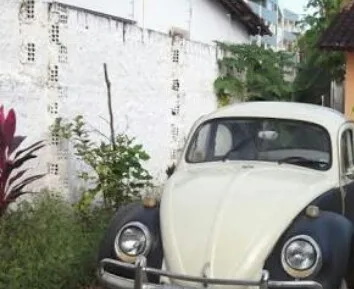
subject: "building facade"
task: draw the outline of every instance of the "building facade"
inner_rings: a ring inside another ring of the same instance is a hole
[[[188,18],[191,11],[180,7],[181,15],[171,22],[163,15],[159,21],[153,19],[157,12],[145,12],[143,25],[137,13],[132,16],[106,14],[104,10],[91,10],[89,6],[80,7],[63,3],[34,0],[5,1],[0,16],[3,24],[0,28],[0,99],[6,108],[14,107],[18,115],[18,133],[28,136],[27,143],[43,139],[47,140],[47,147],[41,152],[39,160],[30,164],[34,170],[48,173],[39,186],[73,194],[80,186],[75,172],[84,166],[75,157],[69,143],[52,134],[49,129],[56,119],[71,120],[80,113],[92,129],[108,135],[109,128],[106,122],[108,114],[106,88],[104,78],[103,63],[107,64],[109,76],[112,84],[112,100],[117,132],[125,132],[142,144],[152,159],[146,164],[158,184],[164,181],[166,168],[174,162],[192,123],[202,115],[215,109],[217,104],[213,89],[213,83],[218,74],[217,61],[221,52],[212,40],[229,41],[248,44],[257,27],[261,24],[264,34],[266,29],[249,7],[239,3],[228,7],[222,0],[216,6],[215,1],[198,0],[203,8],[192,10],[193,19],[183,23],[177,19]],[[175,8],[172,4],[168,11],[172,20]],[[153,24],[162,26],[158,31],[152,30]],[[208,8],[210,21],[203,18]],[[239,16],[248,12],[248,17],[242,20]],[[139,1],[131,1],[135,6]],[[163,26],[164,21],[171,24]]]
[[[129,21],[141,28],[151,30],[168,34],[172,31],[178,31],[184,34],[187,39],[212,45],[215,40],[222,41],[227,41],[235,43],[243,43],[248,40],[250,36],[249,29],[244,29],[245,21],[240,21],[242,14],[234,15],[241,11],[247,15],[251,12],[246,10],[243,1],[233,1],[241,3],[224,4],[231,1],[217,0],[180,0],[176,1],[170,0],[121,0],[117,1],[107,0],[95,1],[97,0],[62,0],[59,2],[75,8],[84,8],[105,14],[116,16]],[[238,7],[243,10],[233,10],[233,7]]]
[[[252,42],[259,43],[267,48],[271,48],[275,50],[293,50],[295,43],[300,32],[298,25],[298,20],[299,22],[301,16],[287,9],[283,9],[279,4],[278,0],[264,0],[260,1],[252,0],[247,1],[252,8],[254,12],[265,20],[266,25],[268,25],[273,35],[271,36],[263,36],[265,37],[258,36],[252,37]]]

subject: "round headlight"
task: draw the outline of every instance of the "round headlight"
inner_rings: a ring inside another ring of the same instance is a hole
[[[320,248],[316,241],[312,238],[308,236],[304,235],[300,235],[292,238],[287,241],[284,246],[282,252],[281,257],[282,265],[285,271],[291,276],[295,278],[305,278],[313,274],[319,270],[322,264],[322,257]]]
[[[150,250],[151,244],[151,239],[150,232],[146,226],[139,222],[130,222],[123,226],[118,233],[116,237],[114,246],[117,257],[127,262],[134,262],[137,257],[142,255],[146,256]]]

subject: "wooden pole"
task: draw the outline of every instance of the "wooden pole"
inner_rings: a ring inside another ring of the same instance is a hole
[[[105,80],[107,89],[108,107],[110,119],[109,123],[110,125],[111,143],[113,148],[117,147],[116,146],[115,141],[114,120],[114,119],[112,107],[111,86],[111,82],[110,82],[108,74],[107,67],[106,63],[104,63],[104,68]]]

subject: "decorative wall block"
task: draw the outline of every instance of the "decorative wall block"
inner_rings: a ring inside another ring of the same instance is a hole
[[[51,135],[51,145],[56,146],[58,146],[60,143],[60,138],[58,134],[58,133],[53,132]]]
[[[65,24],[65,26],[68,22],[68,8],[66,6],[59,4],[58,6],[59,18],[59,23],[61,24]]]
[[[49,163],[48,166],[48,174],[51,175],[59,175],[59,164],[57,163]]]
[[[35,43],[27,43],[26,47],[27,61],[27,62],[32,63],[34,63],[36,58],[36,48]]]
[[[22,0],[20,6],[20,19],[25,22],[30,22],[34,20],[35,18],[35,9],[36,5],[35,0]]]
[[[172,90],[175,91],[179,91],[180,85],[180,83],[178,79],[174,79],[172,82]]]
[[[58,98],[62,99],[66,99],[68,96],[68,87],[64,86],[60,85],[62,86],[58,86]]]
[[[21,63],[26,64],[30,64],[35,63],[37,54],[36,47],[35,43],[26,41],[21,45],[20,54],[20,59]]]
[[[180,113],[180,105],[178,102],[171,110],[171,114],[174,116],[178,116]]]
[[[59,106],[58,102],[56,102],[52,104],[49,107],[49,113],[52,115],[57,115],[59,112]]]
[[[178,152],[178,150],[176,149],[172,149],[171,152],[170,156],[173,161],[177,160]]]
[[[69,156],[69,152],[67,150],[63,149],[61,151],[60,149],[57,153],[58,159],[61,160],[68,160]]]
[[[64,176],[63,176],[59,178],[61,179],[60,180],[61,188],[66,189],[70,188],[69,187],[69,178]]]
[[[60,37],[59,33],[60,29],[58,24],[52,24],[50,30],[50,41],[53,43],[58,44],[59,42],[59,38],[60,40],[59,35]]]
[[[49,69],[49,81],[52,82],[58,82],[59,80],[59,66],[57,65],[52,65]]]
[[[60,45],[59,51],[59,55],[58,59],[59,63],[67,63],[68,61],[68,51],[66,46],[62,45]]]
[[[171,130],[172,140],[175,142],[177,142],[179,137],[179,129],[177,125],[175,124],[171,124]]]
[[[175,63],[179,63],[180,57],[180,51],[178,49],[174,49],[172,53],[172,62]]]

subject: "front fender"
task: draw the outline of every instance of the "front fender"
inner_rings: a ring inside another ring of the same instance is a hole
[[[281,251],[284,244],[288,239],[294,236],[303,234],[311,236],[319,245],[322,251],[323,259],[323,264],[321,270],[314,276],[309,276],[306,280],[315,280],[322,284],[324,289],[330,289],[339,288],[343,278],[345,278],[348,267],[348,263],[353,232],[352,224],[343,216],[333,212],[325,211],[321,211],[319,216],[316,218],[307,217],[304,213],[297,218],[279,240],[266,261],[265,265],[265,269],[269,270],[272,279],[293,280],[283,269],[281,262]]]
[[[136,221],[140,222],[149,228],[152,239],[152,247],[147,257],[147,266],[154,268],[161,269],[162,265],[163,255],[162,243],[160,231],[160,225],[159,208],[158,206],[151,208],[145,208],[142,203],[139,202],[120,207],[112,218],[101,244],[98,257],[98,262],[106,258],[119,260],[114,250],[114,240],[120,228],[129,222]],[[134,273],[130,270],[119,269],[119,273],[116,266],[107,266],[106,270],[110,273],[117,275],[124,278],[134,279]],[[153,275],[147,275],[148,278],[151,283],[159,283],[159,278]]]

